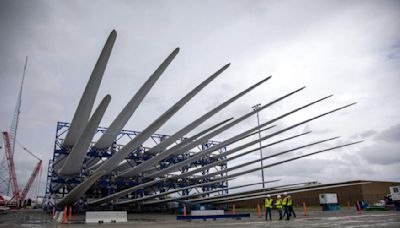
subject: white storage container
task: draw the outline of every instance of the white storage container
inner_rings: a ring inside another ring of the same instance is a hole
[[[337,204],[338,202],[337,198],[337,194],[333,193],[326,193],[324,194],[320,194],[319,197],[320,204]]]
[[[391,186],[390,189],[390,193],[393,201],[400,201],[400,186]]]

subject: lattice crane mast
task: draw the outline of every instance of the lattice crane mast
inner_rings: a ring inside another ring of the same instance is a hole
[[[8,132],[2,132],[3,136],[4,146],[5,155],[6,157],[9,170],[10,182],[13,194],[12,200],[13,199],[17,201],[17,202],[21,199],[20,192],[17,181],[17,179],[15,171],[15,167],[12,150],[11,147],[10,138]]]
[[[38,162],[35,167],[27,183],[22,191],[20,196],[22,201],[23,200],[26,198],[26,197],[33,183],[38,176],[38,175],[41,171],[42,164],[42,160],[26,148],[21,145],[18,143],[23,149],[31,155],[38,160]]]

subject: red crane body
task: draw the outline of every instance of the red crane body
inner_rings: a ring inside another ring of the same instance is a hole
[[[13,153],[11,149],[10,138],[8,132],[2,132],[3,134],[4,145],[4,149],[8,165],[9,169],[10,180],[13,193],[13,199],[17,200],[17,201],[21,199],[20,195],[20,191],[18,185],[15,170],[14,160],[13,157]]]
[[[33,183],[37,176],[40,171],[42,163],[42,160],[38,160],[40,161],[38,162],[27,183],[21,194],[21,200],[24,200],[26,198],[27,194],[29,191]]]

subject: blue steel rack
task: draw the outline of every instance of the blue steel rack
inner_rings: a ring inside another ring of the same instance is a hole
[[[80,183],[88,174],[83,170],[80,176],[66,178],[68,177],[59,176],[54,168],[54,163],[60,156],[68,154],[68,151],[62,147],[62,143],[65,136],[69,129],[70,124],[65,122],[58,122],[57,124],[54,147],[53,158],[49,161],[48,176],[47,178],[45,204],[51,204],[56,199],[64,197],[72,188]],[[113,178],[112,174],[101,178],[87,193],[92,198],[108,196],[107,195],[142,183],[141,178],[131,179],[133,178]],[[107,158],[117,151],[128,142],[141,132],[138,131],[128,130],[122,130],[111,148],[105,151],[101,151],[91,150],[87,152],[87,158],[82,166],[86,168],[86,163],[87,159],[96,157]],[[161,134],[154,134],[140,147],[130,153],[126,160],[137,164],[149,159],[153,156],[144,152],[154,146],[169,136]],[[194,184],[193,179],[189,177],[177,181],[169,181],[158,184],[154,187],[149,189],[133,192],[129,197],[134,198],[145,195],[154,194],[176,188],[185,187]],[[171,165],[184,160],[196,153],[200,152],[219,143],[218,141],[210,140],[208,142],[196,148],[181,155],[175,156],[171,156],[160,162],[160,169],[163,169]],[[196,188],[196,191],[207,191],[217,189],[222,190],[212,194],[227,194],[228,190],[222,188],[228,188],[228,181],[225,181],[220,184],[214,184],[206,186],[200,188]],[[187,171],[187,168],[194,168],[201,167],[215,161],[212,157],[208,156],[199,161],[193,162],[190,166],[180,170],[181,173]],[[102,127],[99,127],[93,141],[96,141],[107,129]],[[189,195],[193,188],[178,193],[178,195]],[[223,170],[227,168],[227,164],[225,163],[216,167],[217,170]],[[114,183],[113,192],[103,190]],[[213,153],[221,153],[227,150],[224,147]],[[187,138],[182,138],[174,142],[178,144]],[[220,175],[223,176],[227,175],[227,172]],[[208,173],[208,169],[202,173]]]

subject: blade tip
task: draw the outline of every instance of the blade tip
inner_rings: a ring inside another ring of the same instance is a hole
[[[117,37],[117,31],[114,29],[113,29],[110,34],[110,37]]]

